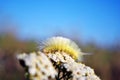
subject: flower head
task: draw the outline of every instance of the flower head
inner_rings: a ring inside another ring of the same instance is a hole
[[[27,53],[22,54],[18,54],[17,57],[18,59],[23,61],[25,65],[26,66],[23,66],[26,70],[27,68],[26,73],[28,75],[27,78],[29,78],[31,80],[51,80],[52,79],[53,80],[55,77],[57,73],[48,57],[46,55],[39,51],[40,52],[35,52],[27,54]]]

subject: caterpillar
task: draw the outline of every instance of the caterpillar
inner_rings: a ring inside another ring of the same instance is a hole
[[[57,36],[59,37],[54,37],[50,38],[43,42],[42,46],[41,47],[42,51],[45,53],[55,53],[56,51],[60,52],[64,52],[70,55],[72,58],[77,59],[78,59],[80,54],[82,53],[79,47],[78,47],[76,43],[71,40],[67,38],[61,37]]]

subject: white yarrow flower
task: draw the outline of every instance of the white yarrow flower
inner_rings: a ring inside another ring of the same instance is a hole
[[[31,80],[49,80],[49,77],[51,77],[51,79],[54,79],[56,74],[57,74],[57,73],[53,66],[52,65],[52,64],[49,59],[45,56],[46,55],[40,52],[36,52],[38,53],[33,53],[27,54],[23,53],[25,54],[21,54],[17,55],[17,57],[19,60],[23,60],[25,63],[25,64],[28,68],[28,72]]]

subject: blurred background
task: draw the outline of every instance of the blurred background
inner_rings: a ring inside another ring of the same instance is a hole
[[[93,53],[93,55],[85,56],[83,61],[85,64],[94,68],[96,74],[103,80],[120,80],[120,1],[118,0],[0,0],[0,80],[25,80],[24,75],[24,70],[23,70],[15,56],[18,53],[26,52],[27,53],[31,52],[36,51],[38,50],[39,42],[43,41],[48,38],[54,36],[61,36],[69,38],[76,42],[79,46],[83,52],[92,53]]]

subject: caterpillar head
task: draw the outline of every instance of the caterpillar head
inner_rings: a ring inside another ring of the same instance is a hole
[[[75,44],[72,40],[62,37],[53,37],[48,39],[44,42],[43,43],[42,47],[41,45],[41,50],[45,53],[51,53],[60,52],[64,52],[70,55],[71,57],[75,59],[75,60],[79,58],[82,53],[80,49],[76,44],[76,42]]]

